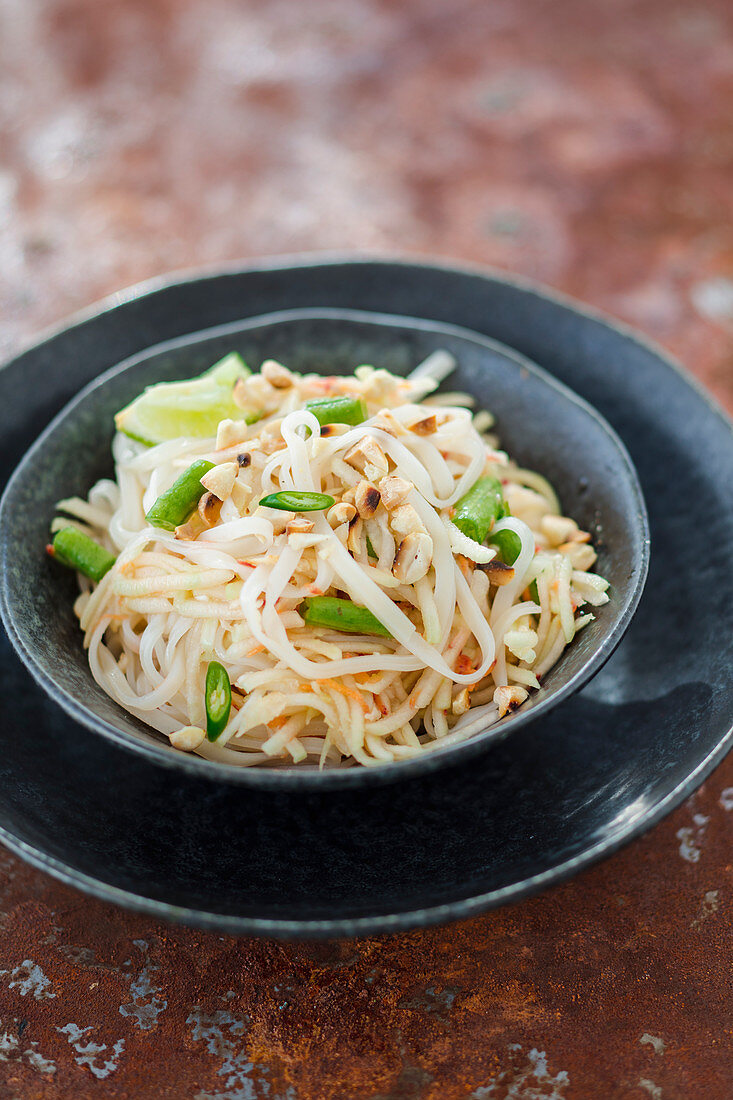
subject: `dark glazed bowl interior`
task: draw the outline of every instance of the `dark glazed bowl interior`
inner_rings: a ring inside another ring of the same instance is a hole
[[[595,411],[535,365],[498,344],[464,330],[428,322],[343,311],[303,310],[252,319],[161,344],[124,362],[92,383],[59,414],[24,458],[8,485],[0,510],[3,611],[6,628],[16,648],[42,687],[78,721],[122,744],[177,768],[214,770],[242,783],[306,784],[358,783],[437,767],[443,761],[473,754],[546,711],[585,683],[612,653],[636,609],[646,576],[649,545],[646,512],[635,472],[620,439]],[[454,353],[460,365],[445,387],[467,391],[495,414],[501,443],[519,463],[545,474],[558,491],[564,512],[590,531],[599,556],[595,569],[611,582],[611,602],[596,611],[596,620],[579,635],[520,711],[462,745],[437,750],[423,758],[382,768],[320,773],[313,768],[238,769],[174,752],[166,739],[124,711],[94,683],[72,607],[76,591],[75,576],[50,562],[43,551],[56,500],[71,495],[85,496],[96,479],[113,474],[110,450],[114,413],[152,382],[196,375],[230,350],[238,350],[254,370],[270,356],[301,372],[348,373],[365,361],[403,375],[439,346]]]

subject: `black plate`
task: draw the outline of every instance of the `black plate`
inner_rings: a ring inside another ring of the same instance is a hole
[[[458,324],[495,338],[535,360],[599,409],[624,440],[638,469],[651,519],[652,567],[639,611],[614,657],[581,693],[478,758],[401,782],[344,791],[303,792],[251,789],[171,772],[76,725],[37,689],[2,638],[0,653],[2,836],[21,855],[57,876],[110,900],[172,918],[233,931],[289,936],[371,933],[464,916],[538,890],[606,854],[662,817],[701,781],[730,746],[733,589],[733,449],[730,425],[721,412],[657,349],[556,297],[497,277],[421,264],[314,260],[200,277],[134,292],[51,337],[20,357],[0,374],[0,460],[5,476],[51,417],[87,382],[106,368],[162,340],[282,308],[338,307],[415,316]]]
[[[637,478],[623,443],[595,411],[530,361],[480,336],[452,326],[343,310],[300,310],[273,314],[157,345],[100,376],[60,413],[24,456],[0,501],[0,610],[12,642],[38,682],[76,719],[107,738],[145,754],[152,761],[246,786],[324,789],[395,781],[464,760],[545,713],[580,688],[613,652],[634,614],[647,572],[649,544],[646,511]],[[299,372],[350,373],[358,363],[369,362],[403,375],[441,346],[454,355],[458,364],[447,385],[474,394],[480,405],[491,405],[504,445],[520,464],[539,469],[550,479],[566,509],[592,537],[599,556],[596,569],[610,582],[612,599],[568,649],[522,708],[470,740],[385,767],[319,771],[316,767],[237,768],[173,750],[165,738],[113,702],[93,680],[72,606],[78,590],[75,576],[51,564],[42,552],[57,500],[70,495],[85,495],[98,478],[112,475],[111,444],[114,414],[151,383],[194,375],[234,349],[254,368],[273,356]]]

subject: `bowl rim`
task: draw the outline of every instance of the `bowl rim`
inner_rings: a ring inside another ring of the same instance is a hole
[[[583,870],[612,855],[649,831],[698,788],[727,754],[730,748],[730,734],[710,750],[693,771],[651,809],[641,810],[635,818],[604,839],[557,864],[515,882],[474,895],[418,908],[408,908],[392,913],[313,919],[247,916],[170,903],[111,884],[48,853],[0,826],[0,841],[24,861],[57,880],[103,902],[179,924],[232,935],[252,935],[283,940],[321,940],[340,937],[387,935],[412,929],[443,925],[451,921],[473,918],[501,905],[520,902],[552,886],[559,886]]]
[[[403,315],[334,307],[305,307],[272,311],[190,333],[146,347],[99,374],[66,403],[26,451],[9,478],[0,502],[0,527],[17,479],[68,415],[94,391],[154,353],[163,353],[187,346],[194,337],[217,337],[270,324],[292,323],[313,318],[433,332],[468,341],[517,364],[575,406],[611,441],[621,460],[636,504],[630,523],[637,527],[640,549],[633,567],[634,585],[610,632],[574,675],[529,710],[520,710],[460,743],[439,747],[421,756],[374,767],[351,767],[340,769],[248,767],[227,764],[177,752],[162,742],[146,741],[95,715],[92,711],[53,680],[37,662],[12,618],[5,572],[0,581],[0,616],[15,650],[38,684],[71,718],[125,750],[141,754],[151,762],[204,779],[247,787],[319,791],[393,782],[426,774],[442,767],[462,763],[545,714],[583,687],[611,656],[629,626],[642,595],[649,568],[650,536],[648,515],[638,476],[626,447],[614,429],[595,408],[534,361],[500,342],[462,326]]]

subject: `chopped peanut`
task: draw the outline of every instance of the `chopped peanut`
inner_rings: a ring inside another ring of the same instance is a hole
[[[560,552],[570,559],[574,570],[583,571],[590,569],[597,559],[597,555],[592,546],[578,542],[566,542],[557,548]]]
[[[495,691],[493,697],[494,703],[499,707],[499,717],[501,718],[511,711],[517,709],[528,697],[528,691],[523,687],[518,685],[499,686]]]
[[[382,501],[386,509],[389,511],[404,503],[409,493],[414,486],[408,481],[396,475],[391,475],[382,479],[379,485]]]
[[[321,427],[321,438],[323,439],[344,434],[348,429],[346,425],[338,424],[326,424]]]
[[[371,436],[365,436],[344,455],[344,461],[362,473],[369,481],[377,481],[387,475],[389,469],[387,458],[376,440]]]
[[[547,538],[550,545],[554,547],[566,542],[570,540],[573,534],[578,531],[578,526],[575,521],[569,518],[552,514],[548,514],[543,517],[540,522],[540,529]]]
[[[287,523],[286,529],[287,535],[300,534],[307,534],[313,531],[315,526],[314,521],[303,517],[295,517]]]
[[[234,461],[216,465],[201,478],[201,484],[222,502],[230,496],[238,470],[238,463]]]
[[[261,375],[255,374],[245,378],[238,379],[234,387],[232,395],[235,404],[244,409],[248,409],[253,406],[267,410],[276,408],[280,400],[274,387]]]
[[[437,421],[435,413],[432,414],[422,415],[414,422],[409,424],[410,430],[416,434],[423,436],[434,434],[437,429]]]
[[[407,584],[414,584],[425,576],[432,562],[433,546],[432,540],[428,534],[421,532],[411,532],[401,541],[394,560],[393,575],[401,582]]]
[[[332,527],[339,525],[345,522],[350,522],[357,514],[355,506],[349,502],[341,501],[332,506],[326,514],[326,519]]]
[[[373,427],[377,428],[394,437],[403,436],[407,434],[407,430],[390,409],[385,408],[379,411],[372,421]]]
[[[294,379],[292,373],[286,368],[274,360],[267,360],[262,363],[260,373],[266,379],[268,383],[277,389],[285,389],[289,388],[293,385]]]
[[[468,687],[466,687],[457,694],[453,700],[451,709],[453,713],[458,716],[467,712],[470,708],[470,691]]]
[[[203,729],[199,727],[190,725],[181,728],[172,732],[169,736],[170,743],[174,748],[185,751],[192,751],[202,744],[205,738],[205,733]]]
[[[196,510],[186,523],[176,527],[174,535],[175,539],[190,541],[194,541],[202,531],[206,529],[207,525]]]
[[[376,487],[367,481],[361,480],[357,486],[355,492],[355,502],[356,508],[359,514],[364,520],[373,517],[378,509],[381,497],[380,492]]]
[[[393,510],[390,516],[390,522],[392,529],[396,534],[405,535],[415,532],[427,533],[425,528],[417,512],[413,506],[409,504],[403,504]]]
[[[485,571],[489,579],[490,583],[496,586],[504,586],[514,579],[515,573],[514,568],[497,559],[492,559],[485,567]]]
[[[205,527],[209,528],[213,526],[218,522],[221,509],[222,501],[216,497],[213,493],[207,491],[200,499],[198,506],[198,513]]]
[[[362,520],[357,516],[350,521],[347,539],[347,548],[354,554],[358,553],[361,547]]]
[[[217,430],[216,445],[216,450],[225,450],[245,440],[249,431],[249,427],[244,419],[236,421],[229,419],[225,419],[220,422]]]

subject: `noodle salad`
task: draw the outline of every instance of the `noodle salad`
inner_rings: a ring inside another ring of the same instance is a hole
[[[607,597],[608,582],[590,570],[597,558],[588,534],[562,512],[554,490],[540,474],[519,467],[498,445],[491,416],[464,394],[432,393],[456,365],[449,353],[438,350],[406,378],[363,365],[350,376],[301,375],[270,359],[254,374],[233,353],[197,379],[153,385],[117,415],[113,446],[116,478],[98,481],[87,497],[60,500],[48,550],[54,559],[77,571],[81,590],[75,604],[93,677],[112,700],[167,737],[174,748],[235,765],[371,766],[411,758],[473,736],[522,704]]]

